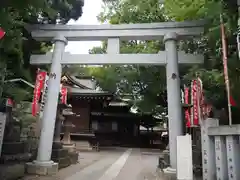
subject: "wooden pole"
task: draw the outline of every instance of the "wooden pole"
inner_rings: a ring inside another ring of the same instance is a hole
[[[222,44],[222,56],[223,60],[224,74],[226,88],[228,103],[229,125],[232,125],[232,114],[231,110],[230,89],[228,74],[227,57],[227,47],[225,33],[225,29],[224,27],[222,15],[220,15],[221,32]]]

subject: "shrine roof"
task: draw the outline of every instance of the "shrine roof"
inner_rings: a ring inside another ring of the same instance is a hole
[[[87,76],[76,76],[70,75],[66,73],[64,73],[61,79],[61,82],[64,84],[68,84],[70,86],[76,86],[82,89],[96,89],[96,81],[93,77]]]
[[[129,112],[125,113],[108,112],[102,112],[96,111],[98,112],[91,112],[91,115],[96,116],[104,116],[119,117],[123,117],[134,118],[138,118],[142,117],[138,114],[133,114]]]
[[[82,89],[77,87],[63,86],[66,87],[68,90],[69,94],[76,95],[111,95],[113,94],[107,91],[101,91],[94,89]]]
[[[81,97],[86,96],[113,96],[113,93],[106,91],[101,90],[96,87],[96,81],[93,77],[89,76],[75,76],[64,73],[61,79],[61,83],[64,84],[62,85],[68,89],[68,93],[73,96],[77,96]]]
[[[109,106],[113,106],[116,107],[114,106],[118,107],[121,106],[119,107],[131,106],[129,104],[123,101],[121,102],[115,101],[111,101],[109,104]]]

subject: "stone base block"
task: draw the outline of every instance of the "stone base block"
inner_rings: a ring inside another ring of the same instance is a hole
[[[77,152],[69,152],[69,156],[71,161],[71,164],[77,164],[78,163],[78,159],[79,155]]]
[[[165,162],[169,165],[170,163],[170,154],[168,150],[164,150],[163,153],[163,158]]]
[[[25,163],[25,162],[29,162],[31,160],[32,156],[30,153],[23,153],[21,154],[8,155],[2,154],[2,156],[0,158],[0,164],[7,164],[11,163],[12,164],[16,164],[20,162]]]
[[[157,171],[157,175],[159,179],[164,180],[177,180],[177,176],[176,171],[175,169],[172,169],[168,167],[169,168],[162,169],[158,169]]]
[[[60,158],[68,156],[68,150],[66,149],[53,149],[52,152],[51,158]]]
[[[17,164],[13,164],[7,165],[8,164],[0,165],[0,179],[3,180],[9,180],[18,179],[24,177],[25,171],[25,164],[23,163],[24,164],[19,164],[19,161]]]
[[[163,170],[163,174],[164,180],[177,180],[177,175],[176,170],[169,167],[168,167],[164,169]]]
[[[60,142],[53,142],[52,149],[62,149],[62,143]]]
[[[166,163],[163,156],[160,156],[159,159],[158,164],[158,168],[160,168],[162,170],[168,167],[170,165]]]
[[[25,143],[23,142],[4,142],[2,146],[2,153],[8,155],[12,155],[24,153],[25,149]]]
[[[69,156],[64,157],[55,159],[52,159],[53,161],[58,163],[58,168],[61,169],[67,167],[71,165],[71,160]]]
[[[57,173],[58,171],[58,163],[54,163],[46,165],[34,163],[35,162],[28,162],[30,163],[26,163],[26,170],[28,174],[41,175],[53,175]]]

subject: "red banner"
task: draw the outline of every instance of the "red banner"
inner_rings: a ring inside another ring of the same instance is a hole
[[[192,80],[191,85],[191,103],[193,107],[191,108],[191,112],[187,111],[185,111],[185,117],[187,121],[186,124],[187,127],[195,127],[200,125],[200,121],[201,121],[209,117],[212,107],[212,105],[206,103],[203,90],[203,86],[202,82],[200,78],[196,78],[198,79]],[[188,98],[189,94],[188,92],[188,88],[185,88],[185,103],[188,104]]]
[[[202,120],[203,120],[203,114],[205,110],[204,109],[205,102],[204,100],[202,86],[202,82],[200,78],[198,78],[196,79],[197,87],[197,95],[198,111],[198,120],[199,118],[197,126],[198,124],[199,126],[199,121]]]
[[[198,112],[199,116],[199,120],[204,120],[209,117],[212,107],[212,105],[211,104],[207,104],[205,101],[204,93],[203,90],[203,86],[202,82],[200,78],[197,78],[197,86],[198,92],[197,90],[198,104],[199,111]]]
[[[44,86],[45,80],[47,73],[42,71],[38,71],[35,84],[34,93],[32,105],[32,115],[35,116],[37,115],[39,107],[38,109],[38,107],[39,99],[41,94],[41,90],[42,90]]]
[[[185,109],[185,114],[186,126],[189,127],[191,126],[191,122],[189,121],[191,121],[190,117],[190,113],[188,108]],[[188,87],[184,87],[184,102],[185,104],[189,104],[189,88]]]
[[[198,99],[199,101],[198,94],[198,85],[197,80],[193,80],[192,83],[192,95],[191,93],[192,98],[193,112],[193,125],[199,125],[199,103]]]
[[[65,87],[61,87],[61,103],[63,104],[67,104],[67,88]]]

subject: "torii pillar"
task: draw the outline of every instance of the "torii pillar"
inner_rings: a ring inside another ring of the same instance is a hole
[[[53,164],[50,160],[51,154],[51,148],[52,138],[54,129],[55,117],[57,107],[57,103],[61,72],[61,64],[68,65],[89,65],[120,64],[157,65],[166,66],[167,86],[168,99],[169,133],[170,161],[171,169],[176,170],[177,166],[177,144],[176,142],[177,136],[183,135],[182,122],[182,114],[180,83],[178,64],[190,64],[203,63],[203,56],[197,55],[186,54],[177,51],[177,39],[186,36],[196,36],[201,34],[204,30],[203,28],[204,22],[169,22],[165,23],[138,24],[112,25],[99,25],[77,26],[51,25],[33,26],[31,30],[34,38],[40,41],[45,40],[43,41],[51,40],[61,34],[62,36],[58,41],[59,46],[55,48],[53,53],[48,53],[45,55],[32,55],[30,64],[42,65],[51,64],[51,73],[55,73],[56,79],[49,80],[49,91],[47,100],[44,111],[43,126],[41,133],[38,156],[35,162],[40,165],[45,164]],[[163,38],[164,36],[165,51],[161,51],[157,54],[119,54],[119,44],[120,40],[158,40]],[[63,37],[72,41],[97,41],[108,40],[108,54],[84,54],[72,55],[68,53],[63,54],[65,42],[66,42]]]
[[[52,62],[48,83],[48,89],[46,102],[44,106],[43,117],[42,121],[40,137],[38,149],[37,159],[31,163],[27,163],[27,171],[29,174],[48,175],[56,174],[58,170],[58,163],[56,163],[51,160],[52,148],[54,134],[57,109],[59,97],[60,87],[61,74],[62,70],[61,63],[62,56],[64,52],[67,41],[65,37],[60,35],[58,35],[53,38],[54,48],[51,60],[51,64]],[[51,74],[55,74],[55,76],[51,76]]]
[[[164,37],[166,56],[167,61],[166,70],[167,91],[168,109],[168,119],[170,119],[168,123],[169,141],[170,162],[171,166],[170,168],[174,171],[176,170],[177,166],[177,144],[176,140],[177,136],[183,135],[182,116],[181,92],[180,85],[180,80],[178,64],[177,40],[177,38],[178,38],[176,33],[169,33],[164,36]]]

